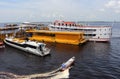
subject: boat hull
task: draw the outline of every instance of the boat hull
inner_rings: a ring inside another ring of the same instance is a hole
[[[110,38],[93,38],[89,39],[89,41],[93,41],[102,42],[109,42],[110,40]]]

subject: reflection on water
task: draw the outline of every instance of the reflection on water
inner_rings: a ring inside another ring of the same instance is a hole
[[[120,49],[119,50],[120,43],[119,39],[112,39],[110,43],[91,42],[87,42],[87,43],[81,46],[69,45],[65,44],[53,43],[47,43],[47,45],[50,49],[51,47],[51,54],[50,56],[42,57],[36,56],[25,52],[8,46],[6,44],[6,48],[2,49],[0,49],[0,71],[13,72],[11,73],[22,74],[28,74],[41,73],[51,71],[59,67],[62,63],[66,61],[73,56],[77,57],[76,58],[74,67],[70,70],[70,78],[73,79],[115,79],[120,78],[119,73],[120,73],[119,69],[120,70]]]

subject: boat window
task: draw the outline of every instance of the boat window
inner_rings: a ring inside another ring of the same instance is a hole
[[[85,31],[96,31],[96,29],[82,29]]]
[[[96,36],[96,34],[84,34],[84,36]]]
[[[36,46],[34,46],[27,44],[21,44],[13,42],[7,40],[7,42],[14,44],[18,46],[26,48],[24,47],[30,47],[36,49]]]
[[[42,52],[45,47],[45,45],[43,44],[41,45],[39,45],[40,52],[41,50]]]
[[[67,24],[66,25],[67,27]]]
[[[53,36],[54,38],[55,34],[48,34],[44,33],[40,33],[37,35],[44,36]],[[59,28],[58,27],[58,29],[59,29]]]
[[[32,37],[34,35],[32,33],[28,33],[26,34],[28,37]]]
[[[33,46],[28,44],[24,44],[25,47],[28,47],[36,49],[36,46]]]
[[[56,25],[56,23],[53,24]]]
[[[60,23],[57,24],[60,26]]]

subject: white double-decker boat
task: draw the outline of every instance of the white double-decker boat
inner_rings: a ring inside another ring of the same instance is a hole
[[[44,56],[50,54],[50,49],[46,47],[45,48],[46,44],[33,41],[27,40],[21,40],[17,38],[9,37],[7,38],[5,38],[4,42],[8,45],[9,45],[13,47],[17,48],[26,52],[28,52],[32,54],[34,54],[40,56]]]
[[[83,32],[84,32],[84,37],[90,41],[101,41],[106,42],[110,41],[110,39],[112,35],[112,27],[110,26],[91,26],[81,25],[74,22],[68,22],[60,20],[57,20],[48,26],[49,30],[56,31],[73,31],[80,32],[78,31]]]

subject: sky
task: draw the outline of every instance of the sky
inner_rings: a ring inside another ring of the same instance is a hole
[[[44,21],[44,22],[57,20],[72,21],[120,21],[120,0],[0,0],[0,22],[39,22]]]

